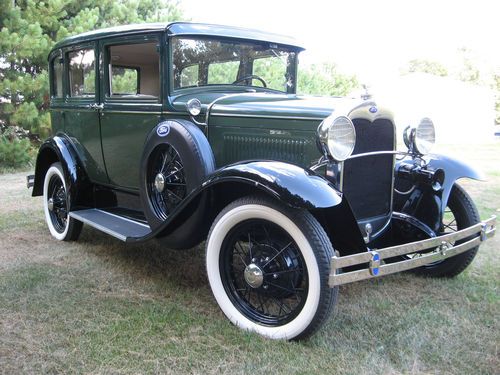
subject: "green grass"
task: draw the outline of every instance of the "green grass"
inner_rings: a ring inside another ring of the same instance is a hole
[[[476,259],[466,272],[451,280],[426,279],[404,274],[348,285],[341,288],[336,310],[325,326],[310,340],[298,343],[272,341],[240,330],[230,324],[217,307],[207,284],[202,247],[181,251],[166,250],[154,242],[142,245],[126,245],[86,226],[77,243],[62,243],[51,239],[44,223],[41,198],[31,198],[24,184],[24,173],[0,175],[0,374],[29,373],[253,373],[302,374],[306,373],[379,374],[399,373],[474,374],[498,374],[500,333],[498,318],[500,314],[499,288],[500,284],[499,236],[483,245]],[[488,182],[464,181],[464,185],[476,201],[483,217],[500,211],[500,142],[480,148],[459,148],[460,154],[474,163],[480,162],[488,176]]]

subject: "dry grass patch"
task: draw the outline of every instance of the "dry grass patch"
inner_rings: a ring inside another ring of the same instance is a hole
[[[270,341],[234,328],[218,309],[207,284],[202,247],[180,252],[166,249],[154,242],[141,245],[126,245],[87,226],[77,243],[62,243],[51,239],[45,226],[40,198],[31,198],[24,184],[24,174],[0,175],[0,372],[8,374],[21,373],[233,373],[300,374],[304,373],[383,374],[497,374],[500,367],[498,348],[500,341],[500,304],[498,292],[500,284],[499,237],[483,246],[472,266],[463,274],[452,280],[425,279],[406,274],[342,286],[336,312],[320,332],[307,342],[295,343]],[[484,160],[489,181],[485,183],[469,182],[465,184],[478,204],[484,218],[500,208],[500,143],[487,146],[482,154],[471,148],[460,151],[465,156],[472,155],[475,160]]]

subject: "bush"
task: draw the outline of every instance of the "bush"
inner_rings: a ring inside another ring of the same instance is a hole
[[[9,140],[6,136],[2,135],[0,138],[0,170],[13,169],[24,167],[30,165],[33,157],[33,150],[30,141],[27,139],[17,139]]]

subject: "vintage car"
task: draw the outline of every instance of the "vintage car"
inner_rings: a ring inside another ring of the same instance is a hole
[[[28,186],[33,188],[33,196],[43,196],[45,217],[52,237],[65,241],[77,240],[84,223],[130,244],[156,239],[169,249],[186,249],[206,241],[206,266],[209,284],[223,313],[237,326],[274,339],[302,339],[314,333],[328,317],[336,301],[339,285],[408,270],[427,276],[452,277],[462,272],[472,261],[481,243],[495,233],[495,217],[482,222],[472,199],[456,182],[459,178],[481,179],[480,174],[460,161],[429,153],[436,137],[433,122],[427,117],[403,131],[407,150],[397,151],[393,114],[370,100],[297,96],[298,56],[304,49],[289,37],[232,27],[179,22],[167,24],[132,25],[88,32],[58,42],[49,55],[52,135],[39,149],[34,175],[28,176]]]

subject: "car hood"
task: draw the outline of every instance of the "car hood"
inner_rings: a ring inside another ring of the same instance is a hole
[[[341,97],[302,96],[287,94],[261,93],[223,93],[208,93],[200,94],[194,93],[180,96],[174,100],[173,105],[177,110],[185,112],[185,105],[191,98],[198,98],[202,104],[202,113],[209,113],[210,117],[215,116],[253,117],[262,118],[286,118],[321,121],[332,114],[338,115],[351,116],[353,111],[362,110],[367,113],[379,110],[368,110],[373,107],[377,108],[375,102]]]

